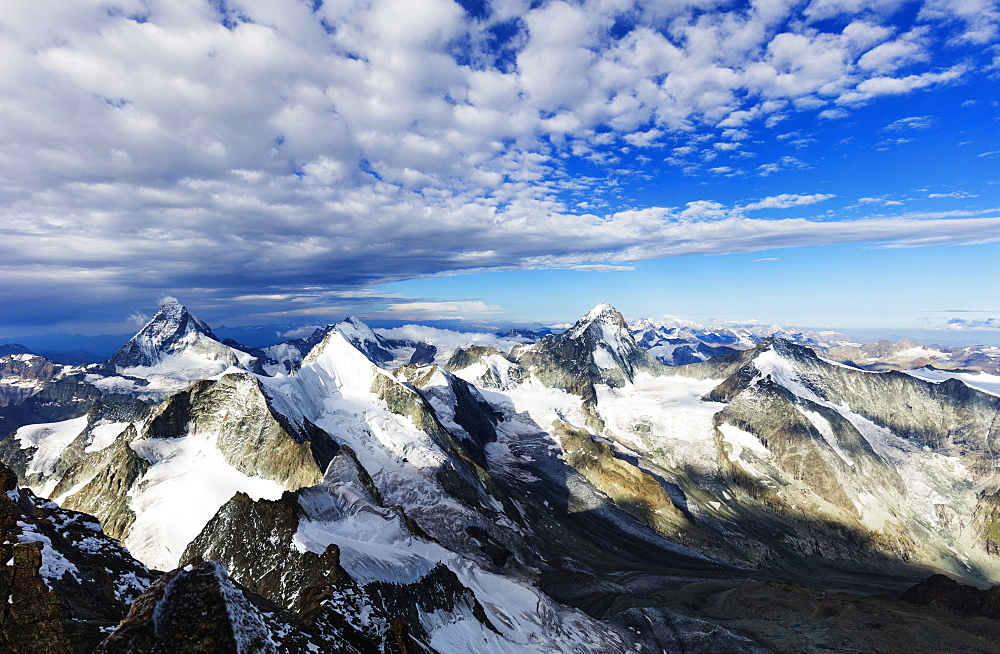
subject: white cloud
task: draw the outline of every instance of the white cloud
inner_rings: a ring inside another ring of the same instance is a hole
[[[983,330],[1000,330],[1000,319],[996,318],[974,318],[970,319],[954,318],[946,321],[942,329],[956,331]]]
[[[896,39],[882,43],[868,51],[858,60],[858,66],[863,69],[882,74],[891,73],[902,67],[915,63],[930,61],[930,55],[928,51],[929,41],[926,28],[920,28],[907,33]]]
[[[721,204],[684,197],[668,200],[686,208],[652,207],[600,217],[570,213],[607,205],[605,199],[574,194],[612,186],[612,179],[568,179],[566,159],[588,157],[598,165],[620,167],[618,146],[674,145],[672,162],[688,174],[742,175],[730,159],[761,130],[802,111],[833,118],[855,105],[957,80],[975,67],[925,59],[941,43],[933,25],[961,25],[965,42],[982,40],[997,22],[986,0],[930,0],[922,10],[927,31],[899,31],[887,18],[898,3],[839,0],[714,7],[714,3],[555,2],[493,2],[474,21],[452,0],[349,0],[312,5],[298,0],[228,3],[244,20],[226,21],[203,0],[56,2],[16,3],[5,12],[0,44],[5,65],[0,68],[0,129],[6,135],[0,158],[0,280],[4,315],[29,306],[28,298],[44,294],[51,306],[126,302],[166,289],[258,303],[329,303],[314,289],[361,294],[373,283],[458,271],[623,261],[693,251],[722,251],[804,240],[799,222],[782,223],[794,236],[773,234],[771,223],[748,221]],[[867,239],[872,224],[849,224],[841,232],[816,230],[832,239]],[[788,157],[756,167],[761,176],[807,165]],[[612,35],[611,27],[625,14],[635,25],[625,36]],[[877,238],[910,238],[906,223],[898,223]],[[781,139],[799,149],[815,142],[807,133]],[[711,226],[724,224],[748,237],[740,243]],[[689,238],[672,249],[657,245],[663,238]],[[960,223],[953,223],[953,242],[968,236]],[[488,310],[456,303],[452,312]]]
[[[897,131],[909,129],[923,130],[929,128],[934,122],[933,116],[911,116],[896,120],[886,126],[883,130]]]
[[[843,93],[836,101],[842,104],[862,104],[880,96],[905,94],[917,89],[924,88],[928,86],[950,82],[956,80],[968,71],[966,65],[957,65],[941,72],[929,72],[897,78],[884,76],[869,78],[859,83],[855,89]]]
[[[591,272],[619,272],[635,270],[635,266],[625,265],[597,264],[584,264],[571,266],[572,269],[577,270]]]
[[[504,307],[497,305],[489,305],[479,300],[448,301],[444,300],[429,300],[389,304],[387,310],[403,319],[426,320],[470,320],[499,313],[505,311]]]
[[[130,324],[138,326],[143,326],[150,320],[150,316],[141,312],[137,310],[128,315],[127,322]]]
[[[849,115],[847,111],[841,108],[836,108],[832,109],[828,109],[821,112],[818,115],[820,118],[833,120],[845,118]]]
[[[831,194],[813,194],[809,195],[787,194],[783,194],[776,196],[770,196],[756,202],[742,206],[744,210],[780,209],[813,204],[827,200],[835,196]]]
[[[927,0],[923,5],[918,16],[922,19],[932,21],[954,21],[962,24],[963,30],[958,39],[960,41],[985,44],[995,40],[1000,32],[1000,9],[994,0]]]
[[[277,333],[276,336],[281,339],[285,340],[289,340],[307,337],[314,333],[316,329],[324,327],[326,325],[314,324],[304,326]]]
[[[927,198],[936,199],[941,199],[945,198],[958,199],[971,198],[976,196],[965,191],[953,191],[955,192],[943,193],[929,193]]]

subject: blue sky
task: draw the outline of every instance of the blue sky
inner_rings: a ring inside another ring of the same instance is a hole
[[[0,17],[0,95],[0,338],[54,331],[122,334],[154,310],[159,296],[176,295],[212,324],[313,323],[355,314],[375,320],[460,320],[474,324],[570,321],[600,300],[614,303],[629,317],[675,315],[697,320],[740,320],[988,341],[1000,333],[1000,244],[1000,8],[995,0],[826,0],[739,2],[366,0],[331,2],[296,0],[115,0],[98,3],[20,3]]]

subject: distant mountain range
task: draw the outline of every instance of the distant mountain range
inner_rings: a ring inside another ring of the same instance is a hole
[[[602,652],[998,651],[999,626],[976,587],[1000,583],[1000,380],[991,348],[928,348],[913,342],[861,344],[833,332],[790,332],[762,325],[708,327],[678,320],[626,322],[614,306],[600,304],[561,333],[471,333],[414,324],[376,330],[353,317],[283,342],[254,347],[220,336],[176,301],[167,301],[143,328],[103,362],[68,366],[17,348],[0,356],[0,592],[9,599],[0,617],[0,650],[72,652]]]

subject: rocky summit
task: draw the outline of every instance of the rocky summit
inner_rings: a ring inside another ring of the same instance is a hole
[[[614,307],[602,303],[561,333],[466,333],[415,325],[380,331],[353,317],[264,348],[224,341],[176,300],[168,299],[135,337],[105,363],[68,367],[18,349],[0,355],[0,645],[0,652],[345,652],[369,654],[498,652],[633,653],[680,652],[1000,652],[1000,476],[1000,403],[987,355],[961,352],[913,344],[857,344],[831,332],[789,332],[764,325],[708,327],[676,319],[628,323]]]

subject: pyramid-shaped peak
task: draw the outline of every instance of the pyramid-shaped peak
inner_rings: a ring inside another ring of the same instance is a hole
[[[761,352],[770,349],[772,349],[786,355],[813,353],[812,349],[806,346],[798,344],[782,336],[776,335],[772,335],[763,339],[755,346],[754,350]]]
[[[623,316],[616,308],[609,304],[605,303],[600,303],[575,323],[573,327],[566,333],[570,338],[576,338],[584,334],[592,325],[601,324],[614,328],[614,331],[621,331],[628,333],[628,326]]]
[[[221,344],[208,325],[193,315],[176,298],[168,297],[161,300],[159,309],[140,331],[114,355],[106,362],[114,369],[154,366],[162,361],[164,357],[185,350],[196,351],[207,356],[211,359],[236,362],[236,358],[230,348]]]
[[[593,321],[597,320],[619,322],[625,322],[622,315],[613,305],[606,303],[599,303],[584,316],[583,320]]]
[[[349,316],[334,324],[333,327],[341,331],[354,331],[366,334],[374,334],[374,333],[370,326],[359,318],[353,316]]]
[[[185,312],[188,310],[183,306],[177,298],[170,296],[164,296],[159,301],[160,311],[175,314]]]
[[[190,313],[186,307],[175,298],[169,296],[161,299],[159,309],[139,333],[151,336],[158,335],[164,338],[190,331],[196,331],[215,339],[214,335],[208,325]]]

